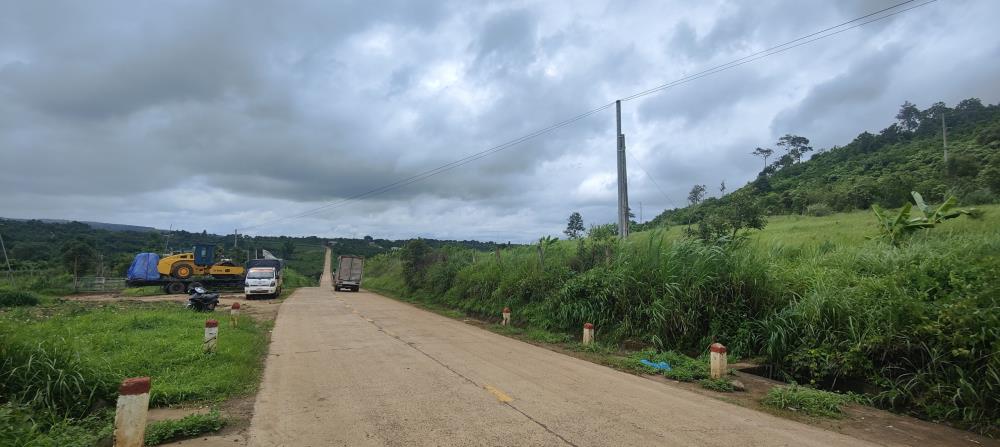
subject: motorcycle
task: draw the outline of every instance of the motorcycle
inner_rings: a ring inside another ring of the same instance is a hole
[[[186,307],[196,311],[214,311],[219,301],[219,293],[210,293],[201,287],[196,287],[191,289],[189,298]]]

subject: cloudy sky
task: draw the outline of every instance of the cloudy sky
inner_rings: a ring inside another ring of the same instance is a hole
[[[250,234],[445,238],[526,241],[544,234],[559,235],[571,211],[581,212],[587,224],[614,222],[616,209],[614,112],[612,108],[492,156],[385,193],[337,205],[305,218],[286,218],[402,179],[505,142],[620,98],[892,5],[900,1],[572,1],[498,2],[393,0],[290,2],[191,1],[148,2],[0,1],[0,217],[91,220],[224,233],[243,227]],[[762,163],[748,153],[788,132],[807,136],[818,148],[847,144],[858,132],[886,127],[904,99],[920,106],[977,97],[988,103],[1000,102],[1000,46],[996,26],[1000,3],[993,0],[942,0],[906,13],[623,104],[623,130],[628,139],[631,206],[647,219],[682,203],[692,184],[740,186],[757,174]]]

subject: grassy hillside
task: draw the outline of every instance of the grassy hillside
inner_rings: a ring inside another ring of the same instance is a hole
[[[899,248],[867,237],[877,233],[871,212],[840,213],[822,217],[802,216],[773,216],[767,228],[738,243],[715,245],[684,236],[683,225],[637,233],[624,242],[603,236],[554,243],[544,248],[544,265],[537,245],[502,251],[501,257],[457,248],[430,249],[409,244],[401,253],[376,256],[368,265],[366,287],[494,319],[506,305],[514,309],[516,324],[576,336],[583,322],[594,322],[601,340],[701,354],[713,340],[725,343],[736,357],[753,357],[775,368],[778,376],[824,388],[865,392],[882,406],[987,432],[1000,420],[1000,274],[1000,206],[985,206],[982,219],[960,218],[915,235]]]
[[[948,195],[954,195],[964,204],[997,203],[1000,199],[1000,105],[985,105],[973,98],[961,102],[952,109],[938,103],[923,111],[910,108],[911,119],[889,126],[877,134],[864,132],[847,145],[820,151],[807,160],[797,163],[795,155],[800,151],[803,158],[814,152],[807,142],[797,147],[778,145],[756,180],[726,196],[707,199],[697,205],[666,211],[651,221],[646,227],[695,222],[727,205],[734,195],[749,194],[769,214],[824,214],[870,208],[872,203],[891,208],[898,207],[910,199],[910,191],[919,191],[928,201],[941,202]],[[948,162],[943,161],[941,116],[948,124]]]

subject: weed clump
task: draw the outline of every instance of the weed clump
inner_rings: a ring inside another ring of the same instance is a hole
[[[206,414],[192,414],[176,420],[166,420],[154,422],[148,426],[145,435],[145,444],[149,446],[158,445],[170,441],[193,437],[205,433],[218,431],[225,425],[225,421],[216,409]]]
[[[36,294],[31,292],[0,289],[0,307],[34,306],[38,305],[40,302],[40,298]]]
[[[703,388],[719,392],[733,392],[735,389],[734,385],[729,380],[724,378],[720,378],[714,379],[709,378],[707,379],[703,379],[699,381],[700,386]]]
[[[766,407],[776,409],[800,412],[810,416],[836,418],[842,417],[844,413],[842,407],[847,404],[853,402],[863,403],[863,399],[859,396],[852,394],[843,394],[819,390],[793,384],[793,385],[773,387],[760,402]]]

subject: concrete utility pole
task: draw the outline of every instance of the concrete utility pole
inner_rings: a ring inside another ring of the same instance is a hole
[[[234,229],[234,249],[238,247],[238,229]]]
[[[616,103],[617,138],[618,196],[618,223],[619,237],[624,238],[628,236],[629,232],[627,179],[625,147],[625,137],[622,133],[621,126],[621,108],[620,99]]]
[[[948,162],[947,139],[947,135],[945,117],[943,111],[941,115],[942,123],[943,140],[944,162],[946,163]]]

